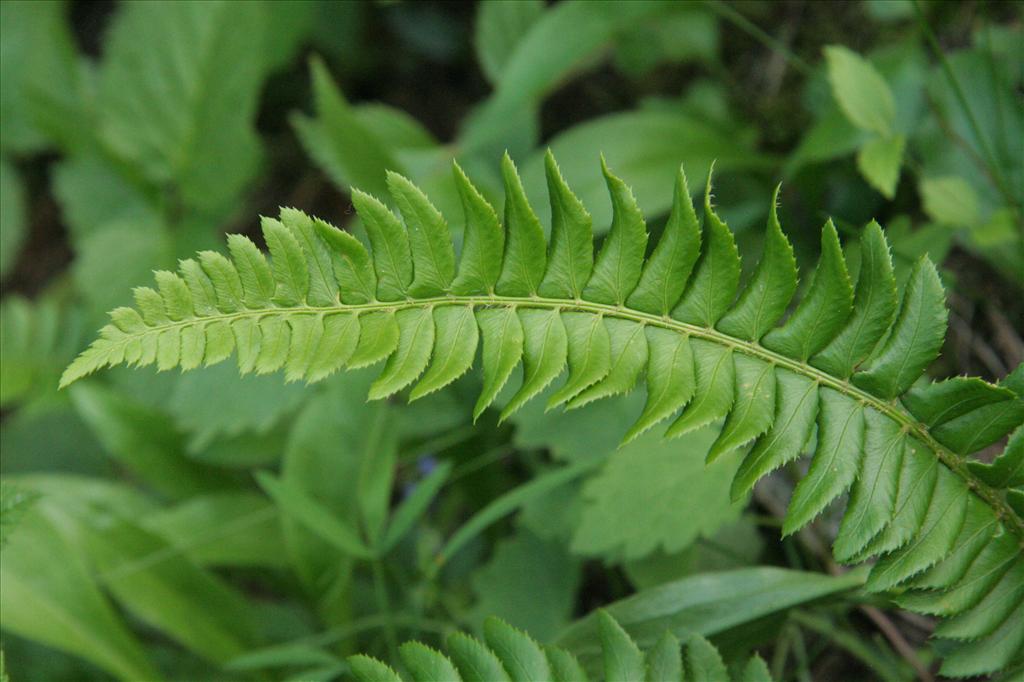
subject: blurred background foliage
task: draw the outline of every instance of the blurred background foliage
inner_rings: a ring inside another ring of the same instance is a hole
[[[239,378],[228,364],[186,374],[116,370],[59,393],[56,377],[112,307],[128,302],[131,288],[198,249],[219,248],[227,231],[258,237],[258,216],[292,205],[361,234],[347,195],[354,186],[384,197],[384,170],[395,168],[423,187],[459,231],[461,210],[450,170],[455,158],[493,203],[499,200],[498,158],[508,149],[536,206],[546,205],[541,155],[550,146],[602,233],[611,220],[598,157],[632,185],[655,233],[665,217],[678,164],[697,180],[715,163],[716,202],[748,254],[756,252],[773,187],[782,181],[781,217],[803,264],[815,262],[819,226],[830,216],[850,243],[872,216],[885,225],[899,272],[928,252],[951,289],[951,335],[938,373],[1000,377],[1021,362],[1024,309],[1024,141],[1022,5],[1015,2],[540,2],[5,2],[1,3],[0,274],[3,282],[0,379],[4,542],[0,607],[7,667],[12,680],[151,679],[335,679],[345,675],[344,655],[363,650],[386,657],[404,637],[437,638],[455,628],[474,630],[491,614],[592,659],[596,634],[585,613],[616,603],[639,640],[664,628],[710,636],[728,658],[760,649],[779,679],[910,679],[929,675],[928,620],[882,612],[857,587],[863,575],[841,572],[821,550],[836,531],[828,514],[801,536],[779,539],[779,520],[795,472],[778,471],[744,504],[727,503],[734,458],[702,465],[714,432],[664,444],[651,436],[619,450],[614,446],[643,403],[637,394],[573,413],[545,413],[537,400],[501,427],[491,411],[471,425],[475,375],[420,403],[365,403],[366,375],[353,373],[308,388],[273,376]]]

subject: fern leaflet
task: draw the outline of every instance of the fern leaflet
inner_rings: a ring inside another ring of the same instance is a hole
[[[700,224],[681,170],[675,182],[675,203],[660,242],[645,261],[645,221],[627,185],[603,166],[614,209],[611,230],[595,257],[590,216],[565,182],[551,154],[546,163],[552,222],[550,245],[508,156],[501,163],[506,196],[502,220],[457,165],[454,173],[466,220],[461,257],[457,260],[446,220],[414,184],[392,172],[387,183],[402,219],[375,198],[357,191],[352,196],[372,246],[292,208],[263,223],[270,261],[245,236],[229,236],[230,260],[211,251],[182,262],[178,273],[157,272],[157,288],[135,289],[136,308],[116,308],[99,338],[66,369],[62,387],[103,367],[122,364],[189,369],[222,361],[235,351],[241,373],[284,371],[289,380],[317,381],[342,368],[386,362],[369,395],[378,400],[410,387],[412,400],[436,391],[467,372],[481,346],[484,387],[473,416],[489,407],[521,361],[524,381],[501,412],[503,420],[550,385],[568,366],[568,378],[550,400],[569,409],[646,384],[647,404],[627,439],[673,417],[665,433],[674,437],[719,419],[725,423],[709,457],[748,447],[733,484],[733,497],[742,498],[760,478],[800,456],[809,441],[815,443],[810,470],[794,492],[783,530],[795,532],[848,490],[850,496],[835,547],[836,558],[849,562],[878,557],[867,587],[894,592],[908,608],[949,617],[937,634],[952,641],[942,672],[964,676],[996,671],[1024,657],[1024,492],[1020,473],[1024,466],[1024,365],[998,385],[963,377],[930,384],[921,378],[939,353],[947,330],[944,291],[935,268],[926,258],[917,262],[900,299],[885,237],[877,222],[863,230],[859,281],[852,284],[836,231],[829,221],[822,231],[822,254],[807,294],[787,316],[798,281],[791,247],[779,224],[773,198],[762,260],[740,292],[740,258],[731,231],[713,210],[709,177]],[[990,465],[969,456],[1011,434],[1006,450]]]

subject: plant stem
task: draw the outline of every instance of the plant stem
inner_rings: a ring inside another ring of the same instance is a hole
[[[384,632],[390,659],[392,661],[398,661],[398,640],[394,621],[392,617],[390,602],[385,581],[383,565],[380,559],[373,559],[371,563],[375,593],[378,609],[381,614]]]
[[[813,67],[800,57],[794,53],[784,44],[754,24],[732,7],[720,0],[705,0],[704,5],[736,26],[767,47],[783,55],[793,68],[805,76],[810,76],[813,72]]]

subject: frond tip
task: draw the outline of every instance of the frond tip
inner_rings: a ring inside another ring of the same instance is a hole
[[[235,356],[241,373],[283,371],[288,380],[318,381],[338,370],[385,362],[370,398],[384,398],[409,387],[412,400],[440,389],[469,370],[480,346],[484,379],[474,418],[490,406],[521,361],[523,382],[500,412],[504,419],[569,371],[550,403],[573,408],[646,385],[647,403],[627,439],[671,418],[669,437],[724,419],[710,457],[741,448],[747,452],[733,482],[733,495],[740,499],[763,476],[795,459],[813,442],[811,467],[794,492],[783,530],[792,534],[847,491],[851,492],[834,551],[843,562],[879,557],[867,586],[875,590],[899,589],[909,607],[953,617],[938,635],[965,643],[947,656],[943,672],[964,675],[991,673],[1024,656],[1024,519],[1020,473],[1024,447],[1024,365],[997,386],[966,377],[930,385],[921,378],[942,347],[946,329],[944,291],[935,268],[926,258],[916,264],[900,296],[883,230],[872,222],[861,233],[859,279],[852,284],[836,230],[827,222],[822,232],[822,254],[807,295],[793,306],[797,280],[792,248],[771,205],[761,261],[741,291],[740,258],[732,233],[712,207],[709,177],[699,220],[680,169],[671,216],[650,258],[644,258],[648,237],[643,216],[629,187],[603,165],[614,211],[609,233],[595,257],[590,214],[569,188],[549,152],[546,163],[552,230],[549,244],[510,158],[501,162],[506,198],[502,220],[458,166],[453,170],[466,221],[462,252],[457,258],[446,219],[413,183],[392,172],[386,182],[400,216],[369,194],[352,193],[371,248],[350,234],[291,208],[262,223],[270,260],[242,235],[227,238],[231,259],[209,251],[181,263],[178,273],[157,272],[157,288],[136,288],[134,308],[117,308],[98,339],[65,370],[61,387],[112,364],[193,369]],[[969,455],[1014,433],[1004,453],[991,466],[972,461]]]

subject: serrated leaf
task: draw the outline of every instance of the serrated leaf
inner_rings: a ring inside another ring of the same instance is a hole
[[[462,633],[454,633],[446,639],[449,654],[455,663],[464,682],[509,682],[509,678],[497,656],[482,643],[474,638]]]
[[[693,400],[665,433],[665,437],[675,437],[710,423],[727,415],[733,404],[735,393],[735,372],[732,350],[693,337],[690,342],[696,373],[696,388]]]
[[[853,381],[856,385],[884,398],[892,398],[905,391],[937,356],[945,336],[947,313],[944,303],[944,293],[935,268],[926,258],[916,263],[905,290],[899,314],[891,333],[885,343],[865,369],[853,375]]]
[[[409,293],[415,296],[428,296],[440,294],[449,288],[455,271],[455,258],[450,233],[445,219],[431,203],[424,193],[406,178],[390,171],[387,176],[388,187],[403,217],[409,238],[413,261],[414,278],[410,286]]]
[[[550,384],[562,371],[566,363],[568,341],[566,331],[558,310],[524,309],[518,312],[523,331],[523,339],[524,379],[521,387],[501,412],[502,421]]]
[[[861,256],[860,271],[853,304],[853,311],[842,330],[825,348],[811,360],[813,365],[843,378],[849,377],[857,366],[868,356],[891,325],[895,317],[898,303],[896,286],[889,247],[879,224],[873,221],[864,229],[861,240]]]
[[[652,682],[656,680],[668,682],[683,682],[683,667],[679,640],[670,632],[666,631],[651,650],[647,652],[646,659],[647,679]]]
[[[552,395],[548,402],[548,410],[575,397],[585,389],[605,377],[610,370],[611,362],[610,337],[601,316],[588,313],[568,312],[561,314],[567,337],[569,376],[565,384]]]
[[[740,259],[732,233],[723,221],[714,213],[711,203],[711,179],[709,175],[704,198],[704,226],[703,249],[695,271],[680,300],[671,313],[672,317],[681,321],[711,328],[728,310],[735,298],[740,276]]]
[[[509,296],[527,296],[535,294],[544,276],[546,261],[546,246],[543,229],[523,190],[522,183],[515,165],[506,152],[501,167],[505,193],[504,221],[507,232],[502,270],[496,286],[498,293]]]
[[[462,682],[462,678],[450,660],[440,652],[419,642],[405,642],[399,649],[400,655],[411,675],[413,682],[435,682],[442,680],[456,682]]]
[[[514,307],[482,309],[476,315],[483,338],[483,363],[484,387],[474,409],[473,417],[474,421],[488,407],[503,387],[522,356],[524,340],[522,325]]]
[[[674,187],[672,209],[658,244],[644,266],[639,282],[627,302],[630,307],[654,314],[667,315],[679,299],[693,270],[695,264],[700,254],[701,238],[700,226],[691,200],[685,174],[681,166]]]
[[[638,377],[648,362],[648,343],[644,333],[644,326],[632,321],[604,318],[603,322],[608,332],[610,343],[610,368],[605,377],[580,393],[569,402],[569,408],[576,408],[601,398],[628,392],[634,387]]]
[[[735,368],[735,402],[718,437],[708,452],[707,461],[711,462],[724,453],[733,450],[750,441],[768,430],[774,417],[774,407],[776,400],[776,379],[773,365],[741,354],[735,354],[734,358]]]
[[[631,191],[622,180],[612,174],[602,158],[602,168],[612,201],[613,211],[612,225],[596,259],[592,273],[583,294],[585,299],[606,304],[623,305],[639,280],[647,241],[645,222]]]
[[[629,442],[651,427],[670,416],[690,401],[696,389],[696,384],[693,355],[688,337],[655,327],[646,327],[648,346],[647,402],[641,415],[625,435],[623,442]]]
[[[468,371],[475,358],[478,339],[477,323],[472,308],[468,306],[440,306],[434,309],[434,324],[437,331],[435,338],[431,365],[423,377],[410,393],[410,400],[414,400],[444,387]]]
[[[388,360],[380,376],[371,386],[369,392],[369,399],[374,400],[384,398],[402,389],[418,378],[428,364],[433,348],[435,329],[431,310],[427,308],[411,308],[397,311],[395,318],[399,332],[397,347]]]
[[[402,225],[390,210],[377,199],[358,190],[352,190],[352,201],[366,229],[375,256],[373,260],[377,278],[377,298],[384,301],[400,300],[406,296],[413,277],[413,265],[408,236]]]
[[[720,330],[732,336],[753,341],[758,340],[777,323],[784,313],[796,289],[797,281],[797,268],[792,246],[781,230],[777,215],[777,205],[780,186],[774,192],[765,238],[763,254],[752,277],[733,308],[715,326]]]
[[[859,469],[863,451],[864,433],[864,407],[848,396],[829,388],[820,388],[819,393],[818,442],[808,474],[796,486],[783,523],[783,535],[790,535],[811,521],[831,502],[846,491],[853,483]]]
[[[488,203],[458,165],[454,163],[453,171],[465,218],[466,224],[463,234],[463,245],[458,273],[452,285],[452,291],[458,295],[475,294],[492,294],[501,269],[505,236],[493,207]]]
[[[377,293],[377,282],[372,260],[364,245],[355,237],[319,219],[314,219],[314,227],[329,249],[332,269],[338,284],[339,296],[343,302],[351,304],[361,304],[375,301]]]
[[[593,246],[592,221],[589,213],[565,182],[554,158],[549,149],[544,158],[545,172],[552,211],[551,226],[551,242],[545,275],[539,290],[542,296],[578,299],[591,276],[594,261]]]
[[[550,679],[550,670],[543,650],[527,634],[496,619],[490,617],[484,624],[485,641],[502,662],[512,682],[530,682],[534,680]]]
[[[645,668],[643,655],[637,645],[614,619],[602,610],[599,614],[599,631],[603,654],[604,675],[606,680],[620,680],[624,682],[645,682]]]
[[[807,295],[783,326],[767,333],[762,341],[765,346],[787,356],[805,360],[825,347],[843,327],[851,312],[853,301],[853,290],[846,268],[845,262],[834,226],[829,220],[824,227],[821,242],[821,256]]]

